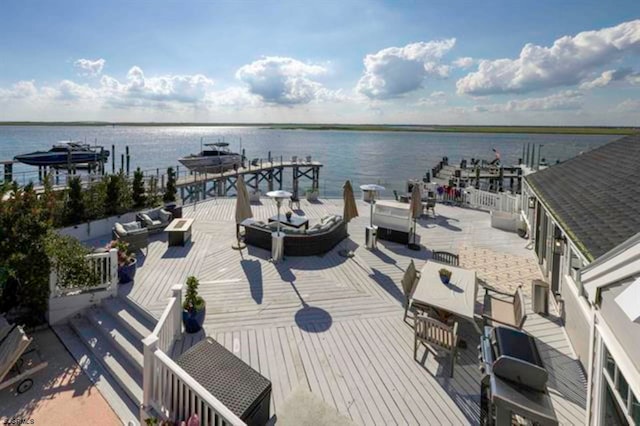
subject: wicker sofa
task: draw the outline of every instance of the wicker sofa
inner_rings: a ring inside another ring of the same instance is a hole
[[[142,226],[139,222],[135,221],[133,222],[123,224],[116,222],[112,230],[113,238],[127,242],[131,251],[136,251],[148,247],[149,241],[148,230]]]
[[[327,216],[318,223],[307,230],[294,228],[281,224],[281,231],[285,234],[284,241],[284,254],[287,256],[303,256],[320,255],[326,253],[332,249],[341,241],[348,236],[346,225],[340,216]],[[245,230],[245,236],[244,240],[246,244],[262,248],[266,250],[271,250],[272,238],[272,233],[277,231],[277,222],[272,222],[268,224],[252,219],[248,219],[241,223]]]
[[[163,230],[169,225],[173,218],[172,213],[162,208],[158,208],[138,213],[136,218],[150,233],[154,233],[159,232]]]

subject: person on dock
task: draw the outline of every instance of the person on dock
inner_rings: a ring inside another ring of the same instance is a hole
[[[494,152],[495,156],[494,160],[493,160],[488,164],[492,165],[496,165],[496,166],[500,164],[501,156],[499,152],[499,151],[494,148],[491,150]]]

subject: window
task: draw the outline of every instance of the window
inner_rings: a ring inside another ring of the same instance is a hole
[[[606,347],[604,345],[604,364],[602,372],[604,380],[604,401],[603,414],[604,424],[611,425],[633,425],[640,426],[640,405],[636,396],[630,390],[627,380],[619,370],[614,359]]]

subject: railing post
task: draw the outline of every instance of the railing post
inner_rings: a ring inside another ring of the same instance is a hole
[[[174,342],[179,337],[181,337],[182,331],[182,288],[183,288],[182,284],[178,284],[173,286],[171,290],[172,292],[172,297],[176,299],[176,301],[174,304],[174,312],[171,316],[173,321],[173,337]]]
[[[142,340],[143,346],[143,397],[141,406],[140,419],[142,420],[147,417],[147,413],[152,405],[154,384],[155,358],[155,352],[157,349],[158,337],[152,334]]]

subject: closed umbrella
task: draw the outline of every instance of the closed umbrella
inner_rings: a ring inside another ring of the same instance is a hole
[[[242,175],[239,175],[236,184],[237,193],[236,204],[236,210],[235,214],[236,224],[236,235],[238,242],[237,246],[233,246],[232,248],[241,249],[245,246],[240,244],[240,235],[239,231],[240,223],[246,219],[253,217],[250,204],[249,195]]]
[[[411,214],[413,218],[414,222],[413,237],[413,243],[409,244],[409,248],[413,250],[419,250],[420,246],[416,244],[416,224],[417,218],[421,215],[422,211],[421,194],[420,186],[416,184],[417,185],[413,185],[411,196],[410,207]]]
[[[356,204],[352,186],[348,179],[343,186],[343,200],[344,204],[343,219],[345,223],[349,223],[351,219],[359,216]]]

